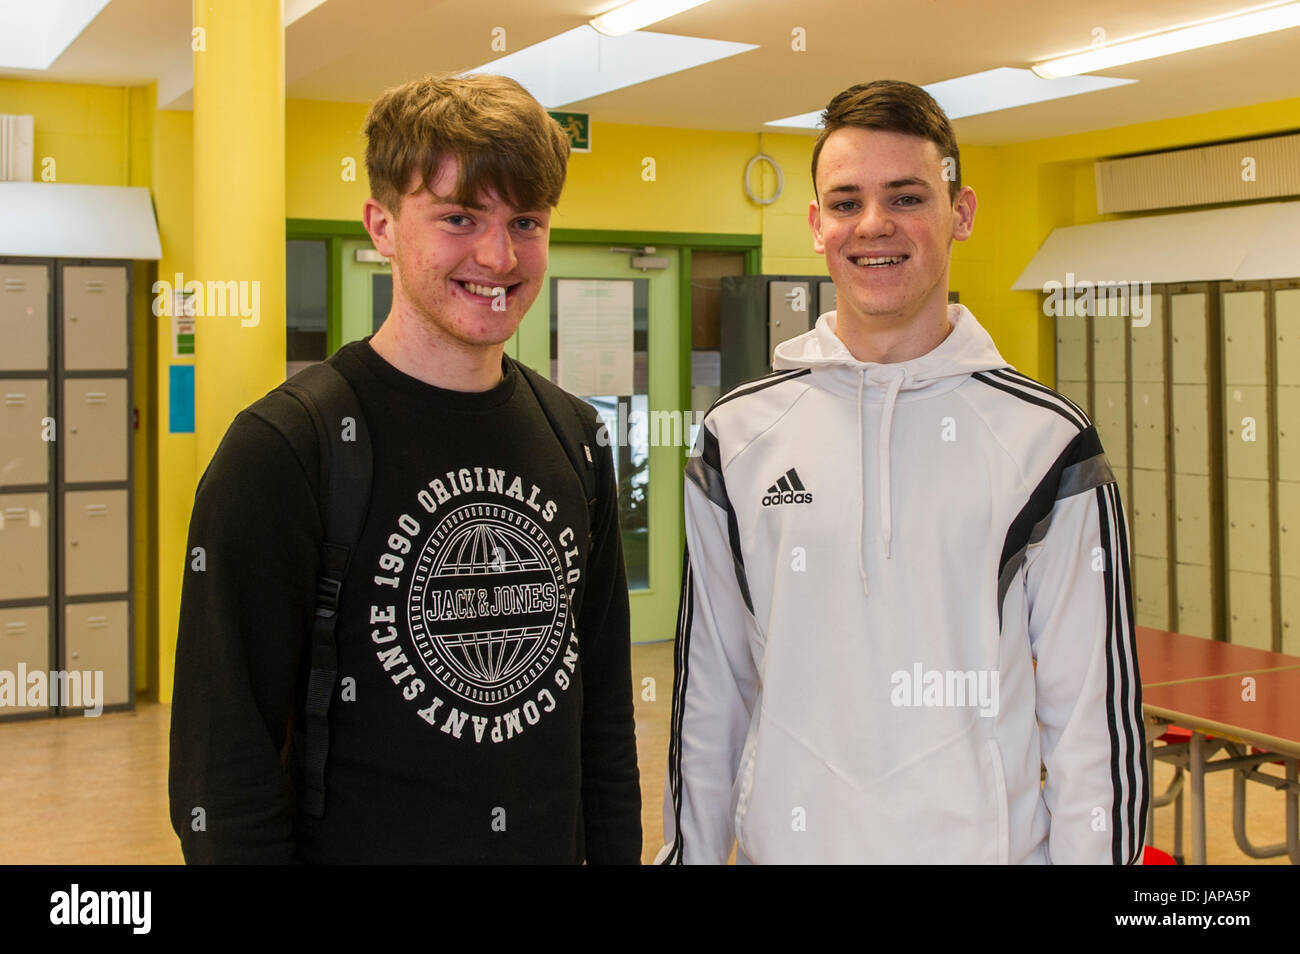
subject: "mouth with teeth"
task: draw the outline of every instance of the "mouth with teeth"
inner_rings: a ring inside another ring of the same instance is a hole
[[[503,284],[487,284],[453,279],[453,283],[459,287],[470,299],[485,303],[491,303],[500,297],[509,301],[519,283]]]
[[[903,263],[911,257],[905,254],[894,256],[868,257],[857,257],[851,258],[852,262],[860,267],[879,269],[886,269]]]

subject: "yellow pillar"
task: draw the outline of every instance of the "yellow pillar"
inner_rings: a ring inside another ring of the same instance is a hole
[[[284,380],[286,353],[285,306],[285,189],[283,27],[280,0],[194,0],[194,49],[194,276],[204,297],[195,326],[195,416],[197,467],[201,474],[236,413]]]

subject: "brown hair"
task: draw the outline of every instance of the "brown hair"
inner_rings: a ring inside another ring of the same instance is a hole
[[[950,199],[954,201],[961,188],[961,166],[958,145],[947,116],[932,97],[921,87],[903,81],[880,80],[856,85],[836,95],[822,113],[821,122],[824,127],[814,147],[811,164],[815,195],[817,166],[820,153],[828,137],[837,130],[848,126],[909,134],[929,140],[937,146],[941,157],[952,157],[955,175],[949,181]]]
[[[482,192],[493,192],[517,211],[540,211],[557,205],[565,182],[570,145],[561,127],[521,85],[512,79],[484,73],[461,77],[450,74],[432,74],[384,92],[371,107],[363,129],[367,139],[366,164],[372,197],[397,216],[414,172],[420,173],[422,186],[430,191],[440,162],[451,155],[459,160],[458,182],[450,199],[464,206],[477,205]]]

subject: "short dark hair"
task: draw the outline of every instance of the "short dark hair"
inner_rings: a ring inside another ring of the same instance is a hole
[[[540,210],[557,206],[566,178],[570,144],[562,128],[528,92],[515,80],[487,73],[462,77],[451,74],[432,74],[384,92],[371,107],[363,129],[367,138],[366,163],[372,197],[398,216],[413,173],[420,172],[424,189],[430,189],[441,160],[452,155],[459,160],[458,180],[452,199],[463,206],[476,205],[481,192],[491,191],[517,210]]]
[[[816,195],[816,174],[820,153],[828,137],[837,130],[847,126],[909,134],[929,140],[937,146],[941,157],[952,157],[955,175],[949,180],[950,199],[954,201],[961,190],[961,166],[958,146],[948,118],[936,101],[921,87],[902,81],[878,80],[848,88],[834,97],[823,112],[821,118],[823,129],[814,147],[811,165],[814,189]]]

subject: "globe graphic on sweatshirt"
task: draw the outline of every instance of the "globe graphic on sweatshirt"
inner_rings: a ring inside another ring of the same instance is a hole
[[[408,622],[416,648],[431,676],[450,693],[470,702],[491,706],[504,703],[528,689],[549,667],[562,645],[569,610],[560,557],[548,536],[529,513],[494,502],[467,504],[445,514],[429,534],[414,567],[407,605]]]

